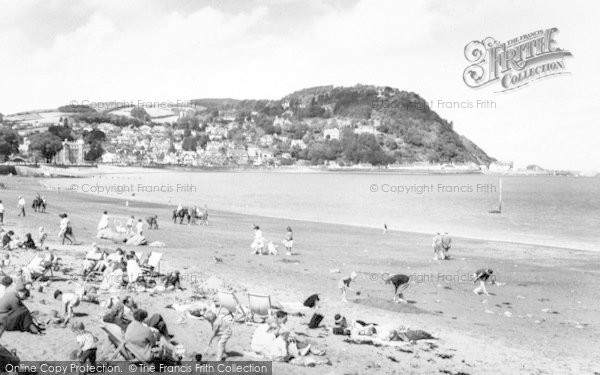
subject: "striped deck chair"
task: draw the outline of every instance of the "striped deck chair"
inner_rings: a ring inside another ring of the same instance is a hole
[[[244,322],[248,320],[248,316],[244,308],[239,301],[236,295],[232,292],[225,291],[221,291],[217,294],[220,307],[217,313],[217,315],[223,310],[221,309],[226,309],[233,317],[235,322]]]
[[[248,293],[248,297],[250,313],[252,320],[258,317],[262,319],[266,319],[272,315],[272,311],[271,300],[269,295],[263,295],[251,293]]]

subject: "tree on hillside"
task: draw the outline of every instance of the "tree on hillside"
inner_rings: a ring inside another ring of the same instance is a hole
[[[20,142],[20,138],[18,134],[15,130],[8,128],[0,128],[0,157],[5,161],[10,155],[18,153],[18,147]]]
[[[147,112],[143,107],[135,106],[137,107],[132,108],[131,112],[130,113],[132,117],[144,122],[150,121],[151,119],[150,115]]]
[[[92,162],[97,160],[104,154],[104,150],[101,143],[97,142],[92,144],[89,151],[85,154],[85,157],[84,157],[86,161],[92,161]]]
[[[86,143],[91,144],[95,143],[104,142],[106,139],[106,134],[102,131],[98,129],[94,129],[89,132],[84,132],[83,138]]]
[[[56,136],[62,141],[64,140],[73,141],[74,139],[71,128],[67,126],[63,126],[57,125],[59,126],[50,126],[47,131]]]
[[[186,137],[184,137],[182,144],[182,149],[185,151],[196,151],[198,144],[197,137],[194,137],[190,135]]]
[[[38,154],[46,160],[46,162],[51,162],[52,158],[62,149],[62,139],[56,135],[49,131],[36,134],[31,137],[29,147],[30,151],[34,152]]]

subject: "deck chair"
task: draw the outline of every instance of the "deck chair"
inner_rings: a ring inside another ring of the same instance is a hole
[[[142,360],[142,355],[132,346],[127,344],[124,339],[124,335],[120,327],[114,324],[106,323],[100,327],[107,335],[109,340],[116,350],[108,357],[108,361],[114,360],[120,354],[124,359],[128,361],[146,363],[146,361]]]
[[[217,294],[220,306],[217,315],[224,309],[228,310],[233,317],[236,322],[244,321],[244,322],[248,320],[248,316],[244,308],[241,304],[236,295],[232,292],[225,291],[221,291]]]
[[[272,309],[271,304],[271,300],[269,295],[262,295],[258,294],[248,293],[248,297],[250,313],[252,316],[252,320],[256,316],[263,318],[271,317]]]
[[[145,264],[140,267],[142,269],[142,273],[145,274],[149,274],[151,277],[155,274],[160,274],[160,261],[162,257],[163,253],[157,252],[152,252],[148,258],[148,260]]]
[[[33,257],[23,269],[24,273],[26,273],[30,277],[32,281],[38,280],[46,275],[46,273],[50,272],[50,278],[53,279],[54,278],[53,269],[55,265],[56,260],[53,255],[48,253],[43,255],[37,254]]]

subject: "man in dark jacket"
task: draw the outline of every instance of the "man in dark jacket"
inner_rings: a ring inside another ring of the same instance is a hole
[[[22,282],[18,282],[12,290],[8,290],[0,299],[0,337],[4,331],[14,331],[29,332],[35,334],[40,334],[39,328],[35,325],[30,312],[22,301],[26,299],[29,295],[29,291]]]

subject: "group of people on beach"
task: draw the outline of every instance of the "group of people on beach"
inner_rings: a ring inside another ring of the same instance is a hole
[[[252,250],[251,254],[256,255],[277,255],[278,253],[277,246],[271,241],[267,242],[264,237],[262,232],[259,226],[255,224],[253,227],[254,233],[254,237],[253,241],[250,246]],[[293,237],[293,232],[291,227],[287,225],[285,236],[282,242],[286,250],[286,255],[291,256],[294,242]]]

